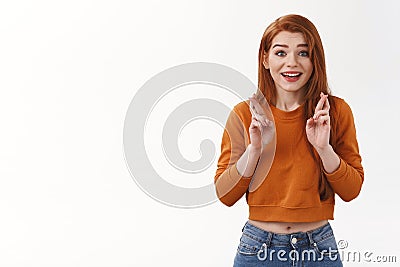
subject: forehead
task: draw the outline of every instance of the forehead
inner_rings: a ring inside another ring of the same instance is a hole
[[[296,32],[294,33],[286,31],[282,31],[275,36],[272,41],[272,46],[276,44],[283,44],[291,46],[291,45],[296,46],[299,44],[306,44],[306,42],[302,33]]]

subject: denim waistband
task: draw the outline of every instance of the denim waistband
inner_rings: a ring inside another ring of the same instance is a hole
[[[312,245],[330,237],[333,236],[333,231],[329,222],[321,227],[309,231],[303,232],[297,232],[289,234],[281,234],[269,232],[257,227],[253,225],[248,220],[242,230],[243,234],[248,235],[252,238],[257,240],[260,242],[265,243],[266,246],[293,246],[294,244],[298,247],[303,246],[307,246]]]

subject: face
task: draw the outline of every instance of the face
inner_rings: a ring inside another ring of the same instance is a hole
[[[309,54],[309,48],[305,41],[302,33],[294,33],[283,31],[276,35],[272,42],[272,44],[267,54],[264,54],[264,59],[263,63],[265,68],[269,70],[274,81],[278,95],[282,91],[289,92],[296,92],[298,93],[304,91],[304,87],[310,78],[313,70],[313,66]]]

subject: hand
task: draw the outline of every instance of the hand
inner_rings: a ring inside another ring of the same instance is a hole
[[[330,118],[329,111],[330,107],[328,99],[328,95],[324,95],[321,91],[320,97],[321,97],[315,109],[315,112],[312,118],[309,118],[306,123],[306,133],[308,140],[318,152],[330,146],[329,142],[330,134]]]
[[[260,100],[256,98],[254,93],[249,99],[250,111],[252,115],[252,121],[249,128],[250,140],[251,145],[255,147],[254,148],[262,150],[263,146],[270,143],[275,134],[275,130],[274,123],[268,117],[272,118],[272,115],[268,116],[270,112],[266,105],[268,104],[265,99]]]

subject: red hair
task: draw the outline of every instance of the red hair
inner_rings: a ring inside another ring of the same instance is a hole
[[[317,30],[313,23],[303,16],[293,14],[280,17],[268,26],[262,37],[259,50],[258,85],[259,90],[269,103],[275,104],[276,98],[276,88],[272,77],[269,71],[263,66],[264,54],[268,53],[271,46],[272,42],[276,35],[283,31],[287,31],[293,33],[301,33],[303,36],[309,48],[309,54],[313,67],[313,71],[310,78],[305,87],[304,102],[305,111],[304,114],[304,122],[306,123],[307,119],[313,116],[315,108],[320,98],[320,93],[331,95],[327,80],[324,50],[321,39]],[[317,163],[320,166],[321,172],[319,183],[320,200],[326,200],[334,193],[323,174],[323,168],[322,163],[318,155],[310,143],[308,143],[310,152]],[[335,147],[334,143],[335,139],[336,126],[335,119],[332,115],[335,106],[333,101],[330,102],[331,110],[330,114],[331,120],[331,134],[330,138],[332,146]]]

